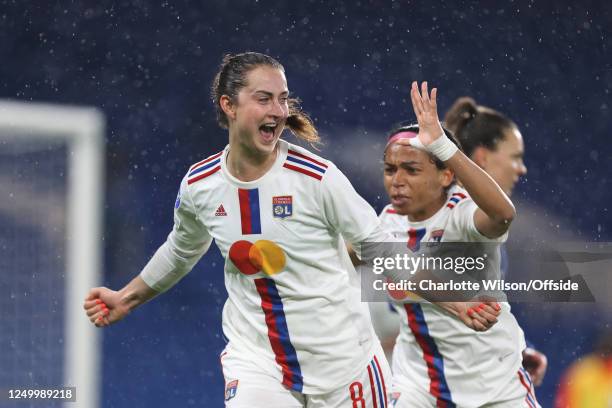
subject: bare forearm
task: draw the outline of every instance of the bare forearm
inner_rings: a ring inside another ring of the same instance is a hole
[[[466,157],[461,151],[457,151],[446,163],[460,181],[478,207],[492,220],[504,224],[508,224],[514,219],[516,212],[514,206],[508,197],[494,180],[483,170],[477,165]]]
[[[125,286],[125,287],[119,291],[120,299],[120,303],[128,308],[130,311],[158,295],[160,293],[148,286],[140,276],[138,276]]]
[[[120,291],[116,291],[103,287],[92,288],[85,300],[84,305],[88,319],[98,327],[105,327],[126,317],[132,310],[156,296],[159,293],[146,284],[140,276],[137,276],[122,289]]]

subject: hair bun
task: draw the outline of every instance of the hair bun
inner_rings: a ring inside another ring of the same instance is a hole
[[[446,125],[453,133],[459,137],[465,127],[478,114],[478,108],[474,99],[467,97],[459,97],[454,103],[445,116],[445,121]]]
[[[497,142],[505,137],[505,129],[516,127],[513,122],[502,114],[490,108],[477,105],[474,99],[467,97],[460,97],[454,103],[445,116],[445,121],[446,127],[452,131],[461,143],[467,156],[471,156],[476,147],[482,146],[490,150],[495,149]]]

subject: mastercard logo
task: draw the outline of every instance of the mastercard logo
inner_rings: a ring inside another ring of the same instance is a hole
[[[393,289],[387,288],[388,293],[391,298],[397,301],[419,301],[423,298],[412,292],[405,290]],[[387,282],[393,282],[388,277]]]
[[[229,258],[237,268],[244,274],[251,275],[262,272],[269,276],[276,274],[284,269],[286,262],[285,253],[278,245],[271,241],[267,240],[259,240],[254,243],[244,240],[235,242],[230,248],[229,253]]]

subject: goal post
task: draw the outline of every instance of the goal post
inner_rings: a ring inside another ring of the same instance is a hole
[[[56,250],[63,253],[63,283],[54,283],[62,286],[64,295],[61,315],[63,319],[63,339],[58,341],[58,355],[63,355],[61,384],[43,384],[49,387],[76,387],[76,402],[64,403],[68,407],[98,408],[100,401],[100,366],[101,346],[100,335],[85,315],[82,304],[88,289],[100,285],[104,175],[104,116],[98,109],[90,108],[0,100],[0,145],[5,147],[14,144],[27,145],[29,150],[36,149],[32,146],[62,145],[65,153],[65,205],[60,205],[64,210],[62,229],[65,233],[63,244]],[[31,387],[33,384],[0,384],[0,389],[8,387]],[[13,208],[5,217],[12,220],[19,214],[20,208]],[[36,228],[43,233],[50,225],[35,225],[27,228]],[[29,163],[22,163],[17,152],[14,166],[25,166]],[[28,332],[38,337],[45,336],[34,327]],[[13,275],[32,272],[23,270],[12,270]],[[15,297],[14,293],[3,293],[0,287],[0,296]],[[12,233],[16,240],[27,235],[22,233]],[[18,256],[33,257],[36,253],[26,253]],[[55,341],[40,340],[45,344],[55,344]],[[34,199],[28,199],[16,205],[24,205]],[[15,188],[16,183],[11,182],[7,189]],[[28,218],[27,212],[24,208],[22,218]],[[0,336],[11,336],[10,332],[2,335],[0,327]],[[43,205],[32,213],[40,212]],[[18,260],[11,265],[20,265]],[[11,174],[3,178],[10,180]],[[13,369],[18,371],[17,362]],[[22,378],[17,374],[12,378]],[[57,175],[47,174],[52,178]],[[28,203],[34,206],[38,203]]]

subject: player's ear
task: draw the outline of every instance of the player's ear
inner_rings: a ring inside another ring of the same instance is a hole
[[[235,107],[235,105],[232,100],[228,95],[222,95],[219,100],[219,103],[221,108],[227,117],[229,119],[230,119],[234,120],[236,116]]]
[[[473,161],[481,168],[486,170],[486,167],[488,163],[490,150],[482,146],[477,146],[474,150],[471,156],[472,161]]]
[[[439,171],[439,181],[443,188],[447,188],[453,182],[454,178],[454,172],[448,168],[446,168]]]

